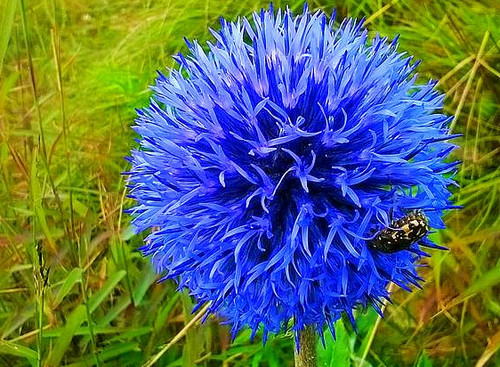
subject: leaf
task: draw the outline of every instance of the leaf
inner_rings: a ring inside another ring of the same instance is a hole
[[[336,340],[334,340],[330,331],[328,329],[325,333],[325,341],[326,347],[325,349],[321,343],[318,344],[318,362],[319,366],[331,367],[338,366],[350,366],[350,358],[351,354],[349,340],[349,334],[345,327],[342,319],[340,319],[335,325]]]
[[[58,366],[67,350],[73,337],[80,326],[87,318],[87,311],[85,305],[81,304],[73,310],[68,318],[66,323],[62,329],[60,335],[54,344],[54,348],[49,355],[47,362],[47,366]],[[111,276],[102,288],[91,297],[88,301],[89,312],[91,313],[97,308],[124,276],[127,273],[123,270],[121,270]]]
[[[130,343],[119,343],[108,346],[101,350],[99,354],[99,361],[104,362],[111,360],[118,360],[118,356],[119,357],[131,352],[140,352],[141,350],[138,344],[129,342]],[[95,359],[94,355],[86,355],[77,362],[66,365],[65,367],[88,367],[94,365]],[[111,365],[119,365],[114,363]],[[125,364],[130,366],[130,363]]]
[[[118,317],[131,303],[130,297],[129,297],[127,293],[126,295],[122,296],[121,299],[115,300],[115,304],[109,311],[106,315],[96,320],[97,325],[100,326],[106,326]]]
[[[86,312],[86,308],[82,303],[72,311],[65,324],[61,331],[60,335],[54,344],[54,347],[47,358],[46,365],[51,367],[60,365],[62,359],[68,348],[75,333],[81,324],[85,321],[87,316]]]
[[[78,268],[74,268],[67,276],[65,280],[54,299],[52,306],[55,309],[68,294],[71,290],[75,284],[81,282],[81,277],[84,269]]]
[[[167,318],[170,313],[174,308],[176,306],[181,294],[182,293],[176,292],[170,298],[168,302],[162,310],[158,314],[154,322],[155,331],[157,331],[162,327],[165,325]]]
[[[263,350],[262,350],[258,352],[252,357],[252,362],[251,367],[259,367],[260,363],[263,358]]]
[[[130,339],[133,339],[143,335],[150,334],[152,331],[152,327],[148,326],[149,327],[142,327],[126,329],[122,329],[115,337],[109,339],[109,343],[117,342]]]
[[[109,278],[102,288],[91,297],[88,302],[90,312],[93,312],[103,301],[126,274],[126,270],[119,270]]]
[[[57,247],[55,243],[47,222],[47,218],[42,204],[43,196],[42,189],[39,182],[38,177],[39,172],[38,167],[38,161],[35,156],[33,159],[30,176],[30,191],[33,203],[34,212],[36,217],[38,220],[37,224],[40,226],[46,238],[53,253],[57,253]]]
[[[416,367],[433,367],[433,365],[432,361],[424,349],[420,355],[420,356],[416,365]]]
[[[1,75],[4,57],[5,57],[8,46],[12,28],[14,20],[15,13],[18,1],[11,0],[4,2],[1,21],[0,26],[0,75]]]
[[[21,345],[5,340],[0,340],[0,354],[7,354],[16,356],[28,359],[30,363],[34,366],[37,362],[38,356],[37,352],[33,351],[33,350]]]
[[[35,312],[36,307],[35,307],[33,302],[27,302],[26,306],[18,305],[15,311],[10,313],[5,321],[2,325],[0,330],[1,332],[0,339],[4,339],[21,328],[24,323],[35,316],[36,310]]]
[[[373,333],[377,321],[379,316],[373,308],[368,308],[365,314],[361,315],[361,317],[357,318],[357,324],[359,332],[358,337],[362,337],[362,342],[360,346],[357,350],[359,355],[363,354],[367,347],[370,342],[370,338],[369,337],[371,333]]]
[[[133,291],[134,306],[137,307],[139,306],[144,296],[149,288],[155,281],[156,275],[154,271],[151,266],[145,266],[139,279],[138,283]]]
[[[105,361],[113,359],[119,356],[132,351],[139,352],[142,350],[137,343],[128,342],[130,343],[118,343],[105,348],[100,352],[99,356],[100,360]]]
[[[125,339],[139,335],[143,335],[151,332],[152,328],[150,327],[142,327],[134,329],[129,329],[121,327],[116,327],[104,326],[106,327],[95,326],[92,330],[95,336],[100,334],[105,335],[115,334],[119,335],[108,340],[121,339]],[[43,336],[45,338],[53,338],[60,337],[64,330],[64,328],[58,328],[50,330],[44,331]],[[79,327],[75,332],[74,336],[90,336],[90,330],[88,326]]]

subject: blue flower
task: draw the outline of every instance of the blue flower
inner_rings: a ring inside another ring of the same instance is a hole
[[[344,311],[354,323],[352,309],[371,305],[378,311],[389,295],[386,289],[390,281],[409,291],[411,284],[418,286],[417,261],[426,254],[419,246],[434,247],[427,237],[396,253],[382,253],[368,245],[376,233],[414,210],[424,213],[432,228],[444,228],[441,215],[451,207],[449,190],[456,164],[444,161],[455,146],[448,142],[450,118],[441,112],[444,96],[434,89],[436,83],[417,84],[411,57],[397,51],[398,42],[377,36],[370,41],[361,22],[347,18],[337,25],[322,12],[310,13],[306,7],[301,15],[293,16],[289,10],[254,12],[252,21],[242,17],[235,22],[221,21],[221,30],[212,32],[214,39],[205,49],[196,42],[188,42],[190,55],[177,55],[178,68],[158,77],[149,107],[138,112],[135,130],[140,136],[139,147],[131,153],[130,194],[138,203],[131,211],[137,231],[152,230],[142,249],[165,279],[174,278],[200,302],[211,301],[210,311],[223,315],[232,324],[234,333],[246,325],[255,331],[262,325],[265,337],[291,326],[294,331],[312,324],[321,334],[325,325],[332,327]]]

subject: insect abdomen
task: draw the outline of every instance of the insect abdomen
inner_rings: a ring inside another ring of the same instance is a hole
[[[428,221],[426,217],[422,212],[418,211],[419,212],[413,212],[398,220],[393,222],[390,226],[383,229],[378,232],[373,240],[368,242],[369,246],[379,251],[387,253],[392,253],[407,249],[414,243],[423,238],[429,231]]]

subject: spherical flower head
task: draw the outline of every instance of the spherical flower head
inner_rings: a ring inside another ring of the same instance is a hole
[[[348,18],[337,25],[322,12],[311,13],[306,8],[300,16],[293,16],[289,10],[253,13],[253,21],[242,17],[235,22],[221,21],[221,30],[212,32],[214,39],[204,50],[196,41],[188,43],[190,55],[174,57],[180,66],[157,79],[150,106],[140,112],[134,130],[140,135],[139,148],[132,152],[130,178],[131,195],[138,203],[131,211],[137,231],[152,229],[142,249],[164,278],[174,278],[200,302],[211,301],[210,311],[222,314],[237,332],[242,326],[277,333],[290,326],[296,331],[311,324],[321,333],[345,312],[353,320],[352,309],[372,305],[377,311],[388,296],[387,285],[392,282],[407,290],[420,280],[415,265],[424,254],[420,246],[435,246],[425,237],[396,253],[381,252],[369,245],[375,234],[413,211],[424,214],[432,228],[443,228],[442,212],[451,207],[449,189],[456,164],[443,161],[455,146],[447,142],[449,117],[440,112],[444,96],[435,90],[435,82],[418,85],[411,57],[397,51],[397,42],[377,36],[370,41],[361,23]]]

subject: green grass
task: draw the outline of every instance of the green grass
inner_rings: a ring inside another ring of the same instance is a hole
[[[217,27],[219,15],[232,19],[267,5],[267,1],[121,0],[110,1],[44,0],[5,0],[0,3],[0,219],[0,366],[140,366],[158,356],[157,366],[292,366],[293,344],[289,335],[272,338],[264,348],[258,339],[250,344],[248,332],[242,332],[231,345],[228,329],[211,316],[203,325],[191,321],[192,300],[184,293],[178,293],[171,282],[157,284],[154,272],[137,250],[142,241],[141,236],[133,236],[123,209],[130,206],[121,172],[128,170],[124,158],[134,143],[131,128],[135,115],[134,108],[147,105],[156,70],[174,66],[170,55],[186,49],[181,38],[209,39],[208,27]],[[352,0],[338,1],[314,0],[309,6],[331,12],[336,6],[338,16],[366,17],[369,30],[392,38],[400,33],[401,48],[421,59],[420,79],[440,79],[440,88],[448,94],[445,102],[447,113],[454,114],[453,131],[462,134],[456,156],[463,162],[458,178],[461,187],[454,190],[455,200],[465,208],[446,216],[448,228],[433,235],[438,242],[450,248],[449,252],[434,251],[420,274],[427,280],[423,289],[408,293],[394,289],[394,303],[386,307],[386,318],[378,322],[375,312],[358,313],[359,334],[339,321],[337,343],[327,338],[327,350],[320,349],[320,358],[324,366],[500,366],[500,255],[500,20],[500,3],[496,0],[391,0]],[[275,1],[275,7],[289,4],[292,9],[302,9],[302,2]]]

